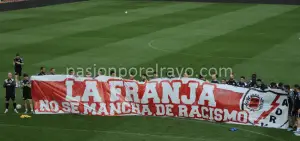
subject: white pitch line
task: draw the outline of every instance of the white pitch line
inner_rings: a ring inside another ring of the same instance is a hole
[[[244,57],[232,57],[228,56],[228,57],[221,56],[205,55],[201,54],[201,55],[186,53],[182,53],[178,52],[177,54],[180,54],[190,56],[201,58],[215,58],[228,59],[241,60],[245,60],[252,59],[254,58]],[[163,49],[153,46],[153,42],[156,40],[150,40],[152,41],[148,42],[148,46],[153,49],[156,50],[169,53],[174,53],[175,49],[174,51],[165,49]],[[278,62],[283,61],[294,62],[296,61],[292,61],[281,59],[273,59],[263,58],[259,58],[259,60],[269,61],[273,61]]]
[[[191,56],[205,58],[223,58],[232,59],[236,59],[243,60],[249,59],[251,58],[246,58],[230,57],[223,57],[219,56],[215,57],[217,56],[207,55],[201,55],[203,54],[199,55],[186,53],[176,53],[179,54]],[[161,49],[154,46],[153,47],[153,42],[156,40],[151,40],[148,44],[149,47],[155,50],[166,52],[170,53],[174,53],[173,52],[172,50]]]
[[[194,122],[198,122],[212,125],[219,126],[226,128],[231,128],[232,126],[231,127],[228,123],[228,125],[224,125],[210,122],[198,120],[189,119],[185,118],[176,118],[175,121],[176,119],[181,120]],[[277,141],[287,141],[285,140],[276,138],[270,135],[265,134],[258,132],[253,131],[241,128],[237,128],[240,130],[252,133],[253,134],[255,134],[267,137]],[[175,118],[165,117],[168,118],[173,119]]]
[[[4,124],[0,123],[0,126],[5,127],[19,127],[24,128],[41,129],[53,130],[62,131],[60,130],[69,131],[86,132],[102,133],[109,134],[115,134],[126,135],[143,136],[148,136],[164,138],[182,139],[195,140],[201,140],[206,141],[206,139],[202,138],[195,138],[191,137],[179,136],[164,134],[154,134],[138,133],[117,131],[113,131],[95,130],[78,129],[68,128],[64,128],[46,127],[32,126],[20,125],[8,124]]]
[[[92,130],[80,129],[64,128],[46,127],[31,126],[19,125],[9,124],[5,124],[0,122],[0,126],[13,127],[17,127],[30,128],[39,129],[58,130],[72,131],[87,132],[103,133],[112,134],[134,135],[141,136],[149,136],[165,138],[173,138],[182,139],[197,140],[201,140],[205,141],[205,139],[203,138],[194,138],[190,137],[178,136],[162,134],[154,134],[136,133],[129,132],[115,131],[110,131]],[[215,123],[208,122],[206,121],[196,120],[184,118],[178,118],[164,117],[164,118],[176,120],[181,120],[193,122],[198,122],[212,125],[216,126],[220,126],[225,128],[229,128],[233,126],[227,125],[223,125]],[[265,134],[258,132],[253,131],[241,128],[237,128],[240,130],[263,136],[270,138],[277,141],[287,141],[285,140],[276,138],[270,135]]]

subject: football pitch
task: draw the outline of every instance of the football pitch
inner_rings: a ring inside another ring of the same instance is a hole
[[[185,68],[190,67],[194,69],[230,67],[236,75],[236,79],[243,75],[249,78],[254,72],[267,83],[272,81],[288,83],[292,85],[300,82],[300,6],[289,5],[204,3],[196,2],[166,2],[114,0],[109,1],[93,0],[90,1],[11,11],[0,13],[0,81],[4,80],[8,71],[13,72],[13,59],[16,53],[20,53],[25,63],[23,71],[32,75],[38,73],[40,67],[55,68],[58,73],[66,73],[66,67],[80,68],[97,67],[153,67],[157,64],[162,67],[178,67]],[[299,141],[299,138],[284,130],[263,128],[248,126],[214,123],[203,121],[184,119],[130,116],[126,117],[108,117],[69,115],[33,115],[31,119],[22,119],[10,109],[8,115],[0,114],[0,141],[9,141],[127,141],[227,141]],[[4,91],[2,88],[0,100],[0,112],[4,111]],[[18,88],[17,93],[17,101],[21,103],[21,94]],[[235,133],[228,130],[233,127],[239,128]]]

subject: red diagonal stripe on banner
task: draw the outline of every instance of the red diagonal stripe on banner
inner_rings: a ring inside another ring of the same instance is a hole
[[[258,124],[260,120],[264,119],[268,116],[269,116],[271,112],[279,106],[279,103],[276,103],[277,101],[280,97],[280,95],[277,95],[274,100],[271,104],[272,107],[267,111],[263,112],[258,119],[254,121],[254,124]]]

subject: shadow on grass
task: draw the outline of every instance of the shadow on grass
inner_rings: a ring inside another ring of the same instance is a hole
[[[249,3],[266,4],[279,4],[296,5],[300,5],[300,0],[152,0],[155,1],[177,1],[194,2],[212,2],[229,3]]]
[[[87,0],[25,0],[23,1],[17,0],[15,1],[11,1],[3,3],[0,3],[0,12],[2,11],[6,11],[22,9],[32,8],[37,7],[41,7],[51,5],[67,3],[77,2],[84,1],[89,1]]]

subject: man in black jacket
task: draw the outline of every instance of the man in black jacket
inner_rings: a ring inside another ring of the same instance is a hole
[[[230,73],[230,77],[228,81],[227,82],[228,85],[237,86],[237,83],[235,79],[234,78],[234,74],[232,73],[231,75]]]
[[[31,83],[29,79],[29,75],[28,74],[24,74],[23,76],[23,80],[21,82],[21,86],[23,90],[23,97],[25,110],[25,114],[27,114],[28,110],[28,105],[30,106],[31,112],[32,113],[34,113],[33,106],[32,98],[31,93]]]
[[[257,79],[255,85],[253,85],[253,87],[259,89],[264,90],[268,88],[263,82],[261,79]]]
[[[6,90],[5,103],[5,108],[6,108],[4,113],[7,113],[8,112],[9,104],[9,100],[12,100],[13,102],[14,111],[17,113],[19,112],[16,110],[16,106],[15,93],[16,81],[12,78],[12,76],[13,78],[12,73],[8,73],[8,77],[9,78],[5,79],[3,86]]]
[[[52,68],[51,67],[49,75],[55,75],[55,70],[56,69]]]
[[[19,83],[19,77],[21,77],[22,73],[22,68],[24,64],[23,58],[21,58],[19,53],[17,53],[15,58],[14,58],[13,62],[15,73],[15,77],[16,87],[18,87]]]
[[[294,109],[296,114],[297,120],[297,129],[295,133],[296,136],[300,136],[300,87],[299,85],[295,85],[295,94]]]
[[[39,76],[46,75],[46,68],[45,67],[41,67],[40,70],[40,71],[37,75]]]
[[[289,124],[288,131],[293,131],[295,126],[296,117],[295,116],[294,105],[295,95],[294,91],[291,90],[290,85],[286,85],[285,84],[284,89],[288,94],[288,101],[289,105],[288,116]]]
[[[216,74],[212,74],[211,76],[212,78],[211,83],[219,84],[219,81],[217,79],[218,75]]]
[[[247,83],[244,76],[241,76],[240,79],[239,83],[238,81],[238,86],[241,87],[247,87],[248,84]]]
[[[251,79],[248,84],[248,87],[258,87],[256,86],[257,84],[257,76],[254,72],[254,74],[252,74]]]

